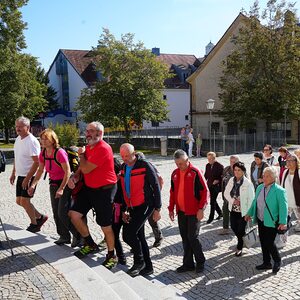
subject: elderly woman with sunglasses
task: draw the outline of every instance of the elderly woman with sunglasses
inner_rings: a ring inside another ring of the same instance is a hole
[[[244,217],[247,213],[251,205],[254,198],[254,189],[253,185],[250,180],[245,177],[246,169],[244,163],[240,162],[236,162],[233,166],[234,177],[230,178],[224,192],[224,196],[227,200],[229,204],[231,228],[234,232],[238,240],[235,256],[242,256],[243,241],[243,237],[245,234],[245,228],[247,223],[244,219]]]
[[[266,144],[263,149],[263,154],[264,160],[269,164],[267,165],[272,166],[276,164],[275,156],[273,154],[273,150],[271,145],[267,144]]]

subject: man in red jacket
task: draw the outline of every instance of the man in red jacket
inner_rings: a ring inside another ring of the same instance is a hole
[[[191,164],[186,153],[182,150],[177,150],[174,154],[174,158],[177,168],[173,172],[171,176],[171,183],[169,208],[169,216],[172,221],[174,221],[174,208],[176,205],[176,210],[178,217],[178,222],[180,234],[182,238],[184,252],[183,265],[177,268],[177,273],[182,273],[188,271],[196,270],[196,274],[202,272],[204,268],[205,259],[199,238],[200,222],[203,218],[203,214],[209,198],[209,191],[205,180],[201,172]],[[195,257],[196,265],[196,269],[193,257]]]

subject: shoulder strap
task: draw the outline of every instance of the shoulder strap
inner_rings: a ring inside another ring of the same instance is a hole
[[[265,187],[263,187],[264,191],[264,200],[269,213],[273,222],[275,223],[274,219],[267,204],[266,199],[265,191]]]
[[[56,148],[54,154],[54,160],[56,164],[60,167],[61,167],[61,163],[57,160],[57,151],[58,153],[59,149],[63,149],[61,148]]]

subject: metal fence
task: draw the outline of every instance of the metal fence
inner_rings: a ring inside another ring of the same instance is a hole
[[[201,131],[194,132],[194,138],[196,139],[198,132],[200,132],[202,136],[202,142],[203,140],[201,151],[205,152],[210,151],[219,152],[228,155],[236,153],[244,153],[258,150],[262,150],[265,144],[270,144],[274,147],[278,147],[284,144],[285,137],[284,136],[284,131],[278,131],[254,133],[248,134],[244,133],[233,135],[226,135],[220,132],[212,131],[211,137],[209,136],[209,132],[207,128],[201,128]],[[168,149],[173,150],[180,148],[180,133],[181,127],[158,128],[153,129],[149,129],[133,130],[131,133],[131,142],[137,147],[143,148],[158,149],[160,148],[160,138],[164,137],[168,137]],[[105,139],[110,143],[118,146],[125,142],[124,131],[112,131],[108,133],[105,133]],[[194,144],[194,150],[197,148]]]

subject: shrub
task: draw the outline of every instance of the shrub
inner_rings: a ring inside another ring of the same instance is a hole
[[[65,147],[69,147],[75,145],[77,145],[79,137],[79,130],[75,125],[71,124],[59,124],[57,123],[54,127],[52,124],[48,126],[48,127],[53,129],[57,135],[59,139],[59,142],[60,146]]]

